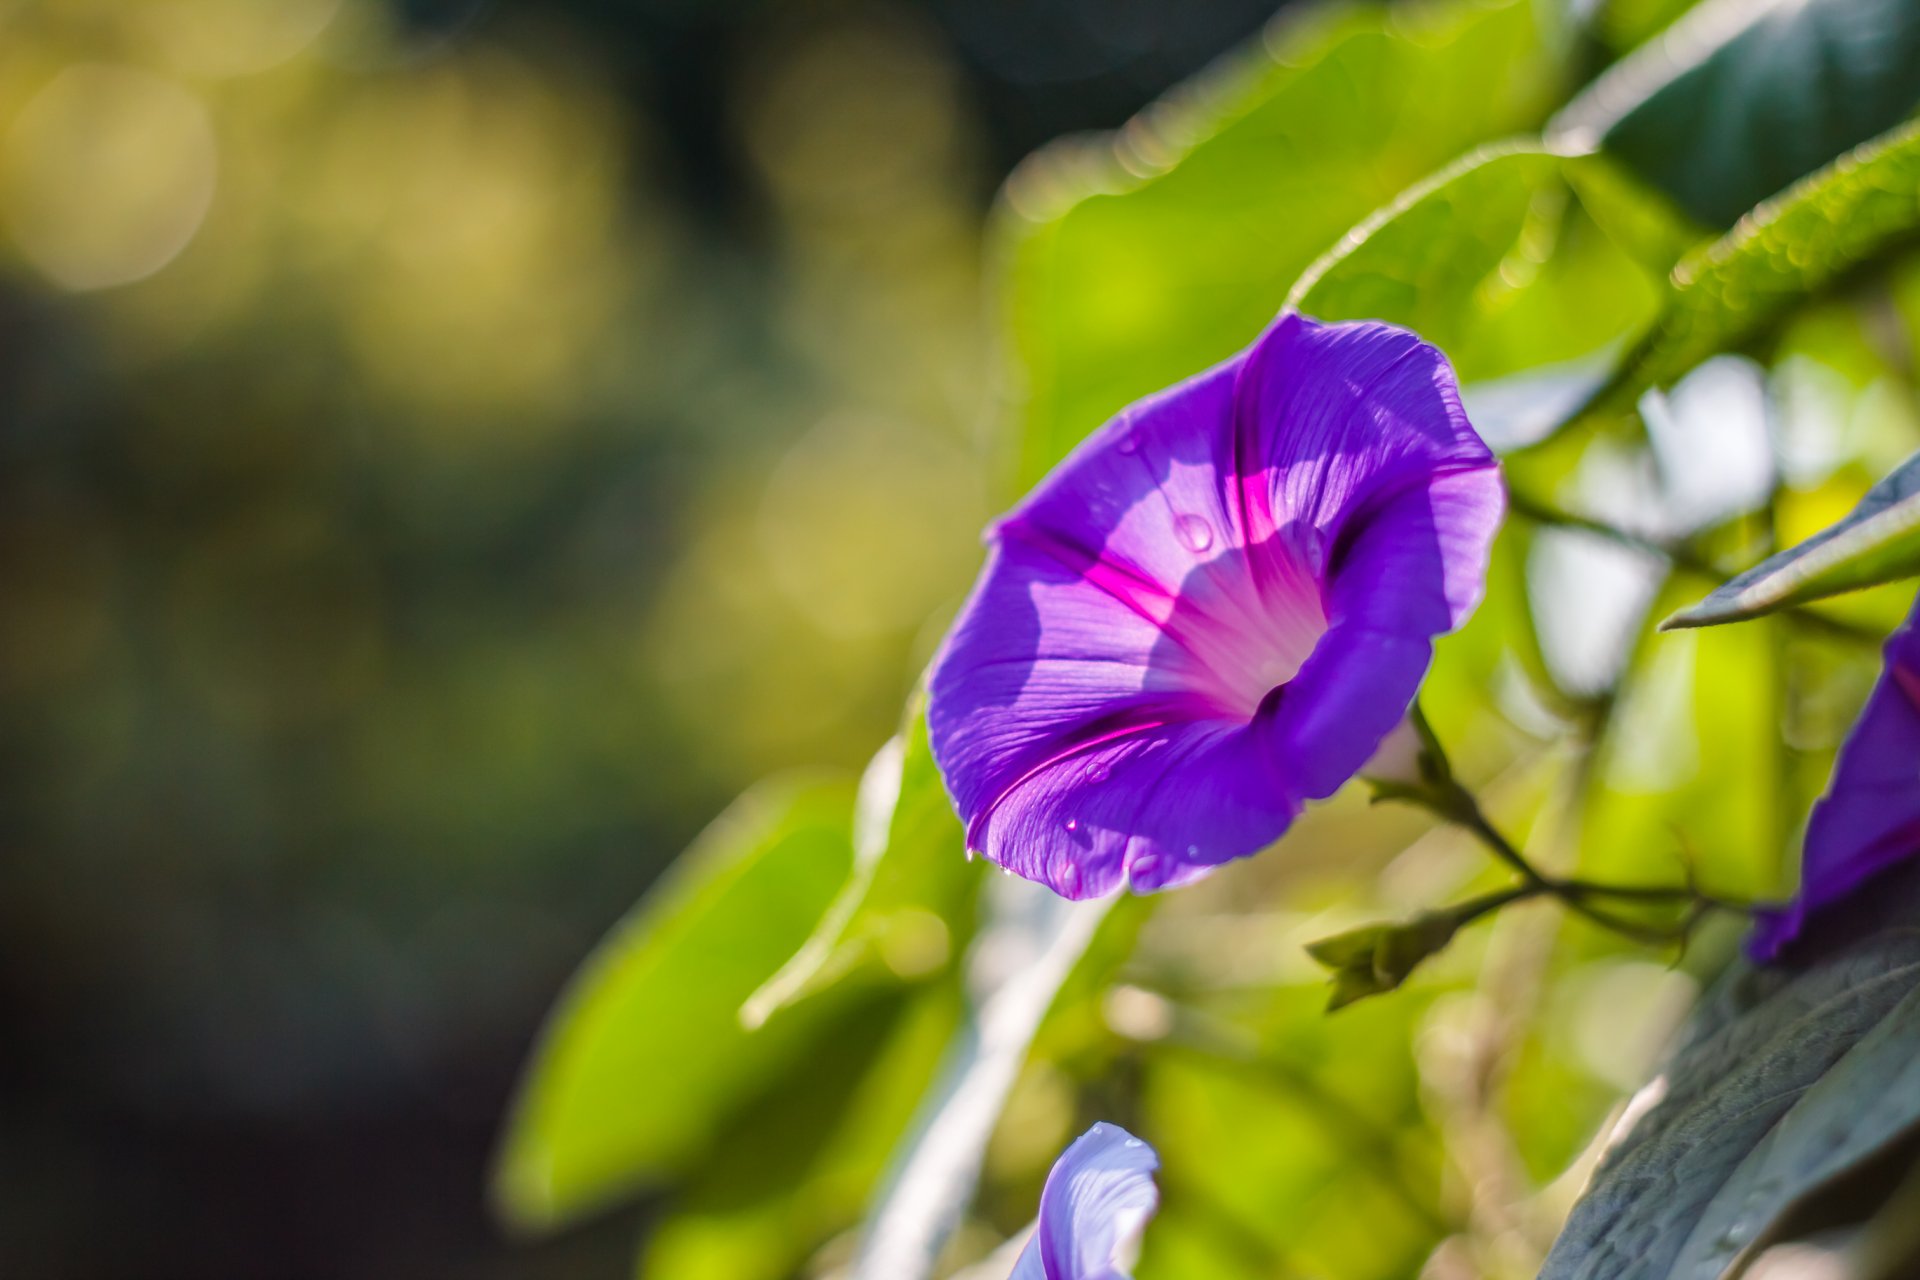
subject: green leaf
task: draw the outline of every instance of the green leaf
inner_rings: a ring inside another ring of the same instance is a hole
[[[910,708],[907,728],[878,752],[862,778],[856,803],[853,832],[855,856],[850,878],[800,950],[740,1007],[743,1024],[755,1028],[783,1009],[835,984],[871,956],[900,980],[922,980],[944,970],[971,934],[972,898],[981,878],[968,872],[963,833],[932,757],[922,697]]]
[[[1702,1213],[1671,1272],[1677,1277],[1713,1280],[1749,1251],[1768,1242],[1767,1228],[1804,1196],[1832,1181],[1920,1124],[1920,992],[1910,990],[1898,1004],[1814,1083],[1752,1149]]]
[[[1015,483],[1026,488],[1092,428],[1135,399],[1192,374],[1244,347],[1278,310],[1301,271],[1354,224],[1417,180],[1480,143],[1536,126],[1555,88],[1530,3],[1407,7],[1336,6],[1283,22],[1264,40],[1150,108],[1110,141],[1063,143],[1040,152],[1010,178],[998,228],[1007,312],[1022,401]]]
[[[851,787],[842,782],[804,779],[764,783],[745,794],[708,828],[639,906],[589,957],[551,1017],[527,1070],[495,1170],[494,1195],[503,1217],[520,1228],[549,1229],[600,1207],[638,1185],[684,1170],[738,1105],[832,1030],[847,1005],[829,1002],[750,1034],[735,1016],[742,1001],[800,945],[845,878],[850,859]]]
[[[958,982],[943,982],[917,988],[908,1000],[880,992],[844,1030],[798,1061],[726,1127],[699,1172],[673,1200],[671,1214],[648,1234],[637,1273],[654,1280],[783,1280],[802,1271],[809,1256],[856,1223],[934,1073],[960,1016]]]
[[[1667,33],[1609,70],[1555,121],[1554,136],[1574,140],[1597,139],[1703,222],[1727,227],[1751,207],[1847,150],[1901,122],[1920,102],[1920,8],[1907,0],[1708,0],[1676,23]]]
[[[1750,619],[1786,607],[1885,582],[1920,575],[1920,454],[1914,456],[1874,487],[1844,520],[1801,543],[1782,551],[1716,589],[1702,601],[1664,621],[1662,629],[1697,627]]]
[[[1687,255],[1671,274],[1669,300],[1662,317],[1610,384],[1596,397],[1591,411],[1605,413],[1628,410],[1649,387],[1666,387],[1711,355],[1737,347],[1853,268],[1914,238],[1920,231],[1920,121],[1869,142],[1755,210],[1724,237]]]
[[[1736,1259],[1789,1231],[1792,1208],[1862,1165],[1920,1126],[1920,933],[1910,922],[1915,887],[1909,874],[1859,909],[1879,914],[1878,928],[1841,920],[1796,968],[1736,969],[1701,1010],[1678,1050],[1634,1104],[1546,1263],[1543,1280],[1665,1280],[1722,1275]]]
[[[1581,356],[1652,320],[1657,283],[1583,217],[1567,185],[1571,160],[1533,141],[1495,143],[1470,153],[1414,186],[1366,219],[1304,273],[1289,295],[1288,306],[1323,319],[1384,319],[1413,329],[1445,350],[1465,381],[1474,382]],[[1634,200],[1629,186],[1609,188],[1610,211],[1621,219]],[[1636,215],[1643,221],[1659,220],[1659,210],[1642,203]]]
[[[1654,242],[1671,243],[1680,235],[1670,214],[1594,157],[1565,157],[1534,142],[1503,142],[1472,152],[1403,193],[1351,231],[1302,274],[1286,305],[1324,320],[1379,319],[1409,327],[1445,350],[1464,384],[1463,398],[1481,436],[1502,453],[1531,443],[1606,381],[1624,336],[1645,331],[1659,309],[1660,279],[1637,255],[1661,256]],[[1643,242],[1625,248],[1586,209],[1571,181],[1576,171],[1614,225]]]

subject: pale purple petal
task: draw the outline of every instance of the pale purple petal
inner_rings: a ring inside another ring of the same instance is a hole
[[[1920,604],[1885,646],[1885,667],[1861,717],[1839,752],[1829,788],[1812,812],[1804,845],[1800,891],[1786,907],[1762,912],[1748,945],[1755,960],[1773,961],[1821,911],[1838,905],[1873,878],[1920,853]]]
[[[1325,798],[1357,770],[1406,713],[1431,658],[1431,638],[1459,625],[1477,604],[1504,501],[1495,464],[1461,412],[1452,373],[1439,352],[1405,331],[1374,323],[1326,325],[1288,314],[1233,360],[1131,407],[1088,439],[991,533],[988,565],[932,669],[929,717],[935,756],[968,829],[969,848],[1074,898],[1181,883],[1272,843],[1310,799]]]
[[[1152,1175],[1160,1163],[1152,1148],[1117,1126],[1098,1122],[1064,1152],[1054,1166],[1043,1189],[1037,1226],[1008,1280],[1125,1280],[1133,1246],[1159,1203]]]

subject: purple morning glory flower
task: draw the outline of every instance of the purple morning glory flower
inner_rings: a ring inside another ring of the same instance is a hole
[[[1158,1193],[1151,1175],[1160,1162],[1152,1148],[1115,1125],[1098,1123],[1068,1147],[1053,1167],[1043,1189],[1036,1229],[1009,1276],[1009,1280],[1127,1280],[1131,1257],[1143,1228],[1158,1206]]]
[[[1465,417],[1445,356],[1407,331],[1379,323],[1326,324],[1286,313],[1236,358],[1132,406],[1092,435],[989,533],[989,559],[929,676],[932,750],[966,826],[969,848],[1072,899],[1180,885],[1277,840],[1308,800],[1328,797],[1361,767],[1405,716],[1431,660],[1433,637],[1458,627],[1477,604],[1504,500],[1496,463]]]
[[[1828,790],[1813,809],[1803,847],[1801,883],[1798,895],[1785,907],[1761,911],[1747,949],[1756,962],[1776,960],[1818,913],[1845,900],[1870,879],[1920,853],[1920,605],[1918,601],[1913,615],[1885,644],[1885,666],[1862,714],[1839,753]]]

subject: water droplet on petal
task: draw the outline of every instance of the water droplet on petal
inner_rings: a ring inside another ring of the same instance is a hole
[[[1103,762],[1094,765],[1090,770],[1088,776],[1090,782],[1097,784],[1107,781],[1112,773],[1109,765]]]
[[[1130,430],[1121,436],[1116,446],[1118,452],[1124,455],[1131,455],[1136,453],[1139,447],[1139,442],[1135,433]]]
[[[1125,1148],[1138,1148],[1144,1145],[1141,1139],[1129,1137],[1124,1142]]]
[[[1201,851],[1197,844],[1188,844],[1186,851],[1188,857],[1197,857]]]
[[[1206,519],[1196,515],[1189,514],[1176,517],[1173,530],[1181,544],[1191,552],[1202,553],[1210,548],[1214,539],[1213,529]]]
[[[1058,886],[1062,894],[1070,897],[1077,893],[1080,886],[1081,877],[1079,867],[1072,863],[1067,863],[1057,871]]]
[[[1077,830],[1078,826],[1077,819],[1069,818],[1065,823],[1065,827],[1069,832]]]

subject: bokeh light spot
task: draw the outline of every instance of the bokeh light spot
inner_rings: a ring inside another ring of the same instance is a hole
[[[25,105],[8,130],[0,160],[0,204],[17,244],[33,265],[60,286],[77,291],[100,289],[143,279],[171,262],[194,237],[211,204],[217,173],[217,145],[203,104],[178,84],[149,73],[112,65],[81,63],[64,70]]]
[[[325,31],[341,8],[342,0],[224,0],[145,0],[129,8],[131,21],[174,66],[189,74],[218,77],[253,74],[278,66],[300,53]]]

